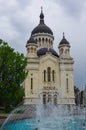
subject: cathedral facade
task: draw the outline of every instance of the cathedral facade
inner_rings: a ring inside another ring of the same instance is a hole
[[[56,104],[75,104],[74,91],[74,80],[73,67],[74,61],[72,57],[70,55],[70,44],[66,39],[64,35],[64,33],[62,39],[58,45],[59,50],[59,54],[54,50],[53,46],[54,38],[52,30],[45,24],[44,19],[44,15],[42,9],[40,15],[40,20],[38,26],[37,26],[32,30],[30,38],[27,42],[26,46],[27,52],[27,56],[26,54],[27,59],[27,63],[26,72],[28,72],[27,76],[24,82],[25,97],[24,98],[24,104],[36,104],[40,102],[41,100],[41,103],[45,104],[48,102]]]

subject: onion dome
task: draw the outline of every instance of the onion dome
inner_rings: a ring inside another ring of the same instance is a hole
[[[42,48],[38,50],[37,53],[38,56],[41,56],[46,54],[46,52],[51,52],[51,54],[57,57],[59,57],[57,53],[54,49],[50,48],[49,47],[49,51],[48,48]]]
[[[31,36],[29,40],[27,42],[26,47],[29,45],[37,44],[33,37]]]
[[[65,36],[63,32],[63,37],[59,44],[60,45],[65,44],[69,45],[69,43],[65,38]]]
[[[32,35],[39,33],[47,33],[53,35],[53,33],[51,29],[44,23],[44,15],[41,7],[40,21],[39,25],[33,29],[31,36]]]

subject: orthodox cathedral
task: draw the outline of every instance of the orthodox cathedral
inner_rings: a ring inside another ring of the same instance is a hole
[[[46,103],[61,104],[70,104],[74,105],[75,104],[74,89],[74,82],[73,67],[74,61],[72,57],[70,55],[70,44],[66,39],[63,32],[63,37],[59,44],[58,43],[59,54],[55,51],[53,47],[54,37],[52,30],[46,25],[44,21],[44,16],[43,11],[41,8],[40,19],[39,24],[32,30],[31,35],[26,45],[27,53],[26,58],[27,56],[27,63],[26,72],[28,72],[27,76],[24,82],[25,97],[24,98],[24,104],[38,104],[41,100],[41,103],[46,104]]]

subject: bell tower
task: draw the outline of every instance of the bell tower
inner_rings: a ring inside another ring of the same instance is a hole
[[[60,43],[58,49],[59,47],[59,54],[60,58],[69,58],[70,56],[70,44],[69,43],[65,38],[64,31],[63,33],[63,37]]]
[[[30,57],[37,57],[37,47],[38,47],[36,42],[32,36],[31,36],[29,40],[28,40],[26,45],[27,51],[27,58]]]
[[[71,104],[75,104],[74,97],[74,79],[73,74],[74,76],[73,71],[73,67],[74,61],[73,59],[70,55],[70,44],[66,39],[64,35],[64,34],[63,32],[63,37],[60,43],[59,44],[59,48],[58,46],[59,50],[59,63],[60,67],[59,65],[60,69],[60,89],[61,87],[63,101],[61,101],[65,103],[63,104],[69,104],[67,103],[71,102]]]

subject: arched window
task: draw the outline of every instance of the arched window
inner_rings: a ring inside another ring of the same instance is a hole
[[[37,40],[36,38],[36,42],[37,44]]]
[[[34,48],[34,54],[36,52],[36,48]]]
[[[69,92],[68,83],[69,85],[68,81],[69,83],[68,78],[68,74],[66,74],[66,87],[67,93]]]
[[[44,38],[42,38],[42,42],[44,43]]]
[[[44,70],[44,82],[46,82],[46,70]]]
[[[50,40],[49,38],[49,42],[50,44]]]
[[[43,104],[46,104],[46,93],[43,93]]]
[[[42,46],[44,46],[44,38],[42,38]]]
[[[51,80],[51,68],[49,66],[47,69],[47,77],[49,83]]]
[[[53,69],[52,74],[52,81],[55,81],[55,71]]]
[[[31,47],[31,53],[33,53],[33,47]]]
[[[39,38],[39,42],[41,42],[41,38]]]
[[[51,102],[52,100],[51,94],[48,94],[48,97],[47,102]]]
[[[55,93],[54,98],[54,105],[57,105],[57,95]]]
[[[48,41],[47,37],[46,39],[46,43]]]
[[[68,85],[68,78],[66,78],[66,82],[67,94],[69,92]]]
[[[33,90],[33,78],[31,78],[31,90]]]

